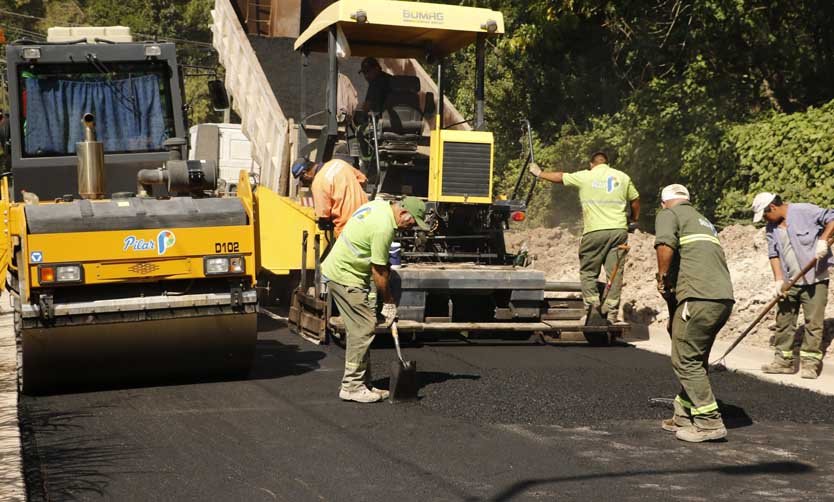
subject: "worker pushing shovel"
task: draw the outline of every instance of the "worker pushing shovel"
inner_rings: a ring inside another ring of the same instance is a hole
[[[830,267],[834,262],[830,249],[834,235],[834,210],[821,208],[813,204],[784,202],[779,195],[765,192],[755,196],[752,206],[754,223],[763,219],[767,221],[766,234],[769,258],[773,272],[777,296],[768,303],[756,319],[737,339],[715,364],[719,368],[728,353],[738,345],[768,313],[774,306],[778,306],[774,344],[775,352],[773,361],[761,368],[764,373],[792,374],[800,370],[802,378],[813,379],[817,378],[821,369],[822,353],[823,322],[827,299]],[[795,329],[800,306],[804,309],[805,322],[799,366],[794,356]],[[784,282],[787,277],[792,278],[788,283]],[[802,263],[807,264],[800,269]]]
[[[711,368],[719,371],[727,369],[724,363],[725,359],[749,334],[779,302],[785,299],[785,295],[801,280],[803,276],[812,270],[818,264],[818,259],[815,258],[804,266],[800,272],[793,276],[789,282],[782,285],[772,300],[768,302],[758,315],[747,327],[733,342],[726,350],[721,357],[711,364]],[[827,240],[829,247],[834,243],[834,237]]]
[[[389,286],[389,252],[396,230],[404,230],[417,226],[424,230],[429,228],[424,219],[426,210],[424,201],[414,197],[405,197],[399,201],[374,200],[363,205],[355,211],[345,226],[341,238],[337,240],[322,264],[322,274],[327,280],[330,293],[344,323],[346,334],[345,369],[339,394],[340,400],[364,403],[381,402],[389,397],[389,391],[375,388],[370,381],[370,346],[373,340],[377,322],[376,306],[368,300],[369,281],[374,280],[378,293],[383,299],[382,315],[387,325],[392,327],[397,317],[395,298]]]

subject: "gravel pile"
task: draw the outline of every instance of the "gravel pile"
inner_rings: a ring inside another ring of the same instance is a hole
[[[733,225],[723,229],[719,235],[726,254],[734,288],[736,304],[731,319],[719,335],[719,338],[733,338],[739,335],[753,320],[772,297],[772,274],[767,256],[764,229],[746,225]],[[657,293],[655,280],[656,266],[653,235],[638,231],[629,238],[630,251],[625,270],[622,304],[622,318],[634,324],[643,325],[665,325],[668,315],[665,303]],[[578,281],[578,255],[579,237],[562,228],[539,228],[535,229],[508,232],[506,238],[509,249],[517,250],[524,244],[535,258],[533,267],[545,271],[549,280]],[[761,347],[769,347],[775,318],[775,308],[745,340],[745,344]],[[826,315],[826,332],[824,347],[830,346],[834,332],[834,288],[830,288]],[[827,350],[826,359],[834,359],[834,350]]]

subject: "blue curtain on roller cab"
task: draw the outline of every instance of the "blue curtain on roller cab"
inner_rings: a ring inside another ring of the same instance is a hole
[[[125,152],[156,151],[163,150],[163,142],[167,139],[160,93],[160,77],[155,74],[115,80],[71,80],[36,78],[24,78],[27,104],[24,149],[26,156],[46,156],[76,154],[76,143],[84,139],[82,117],[86,112],[95,114],[97,139],[102,142],[106,153]]]

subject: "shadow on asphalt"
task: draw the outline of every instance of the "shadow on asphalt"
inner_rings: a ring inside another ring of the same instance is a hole
[[[86,432],[78,424],[79,419],[93,416],[102,411],[87,409],[83,412],[66,413],[41,411],[36,406],[22,401],[19,406],[24,476],[28,501],[33,502],[57,500],[85,500],[93,498],[105,498],[107,488],[114,474],[126,474],[112,472],[112,466],[128,457],[140,454],[134,449],[124,448],[120,440],[93,432]],[[74,430],[68,439],[64,433],[68,430]],[[48,469],[49,475],[48,481],[44,474]]]
[[[431,371],[427,372],[417,371],[417,377],[419,390],[430,385],[442,383],[453,380],[479,380],[482,376],[475,374],[466,374],[439,372]],[[372,380],[373,386],[382,389],[389,390],[389,377]]]
[[[750,426],[754,423],[752,419],[743,408],[718,400],[719,408],[722,418],[727,429],[737,429]]]
[[[306,351],[301,349],[299,345],[286,344],[273,340],[258,340],[256,348],[255,361],[248,379],[252,380],[280,378],[280,377],[300,375],[320,368],[319,361],[326,357],[325,353],[319,350]]]
[[[547,478],[529,479],[514,483],[495,495],[486,499],[491,502],[504,502],[509,501],[531,489],[543,485],[571,482],[578,482],[621,478],[681,474],[718,473],[733,476],[782,475],[799,475],[811,473],[817,470],[811,465],[803,462],[786,461],[782,462],[767,462],[743,465],[719,466],[689,469],[639,470]],[[479,498],[470,498],[471,501],[484,500]]]
[[[129,380],[125,379],[105,380],[94,382],[61,385],[42,393],[30,394],[34,396],[54,396],[68,394],[78,394],[117,390],[138,389],[152,387],[162,387],[268,379],[299,375],[318,369],[320,360],[327,356],[319,350],[304,351],[297,345],[268,340],[257,340],[252,368],[244,373],[238,370],[226,370],[204,375],[195,375],[190,373],[176,374],[164,374]]]

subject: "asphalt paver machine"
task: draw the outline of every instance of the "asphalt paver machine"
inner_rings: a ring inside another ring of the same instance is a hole
[[[256,342],[255,239],[252,191],[245,182],[235,197],[221,197],[217,190],[218,168],[212,162],[188,161],[181,79],[173,43],[125,41],[122,33],[110,39],[106,29],[96,36],[87,29],[80,39],[42,42],[20,41],[9,44],[6,51],[11,108],[12,170],[2,181],[3,236],[0,240],[0,269],[12,298],[19,357],[19,384],[25,392],[46,392],[71,384],[90,383],[121,386],[129,382],[171,378],[180,375],[224,375],[246,373],[252,362]]]
[[[324,129],[307,148],[320,161],[330,160],[335,151],[351,157],[369,179],[368,190],[370,198],[394,199],[407,195],[422,197],[428,205],[429,232],[401,232],[396,239],[402,251],[402,264],[392,271],[392,281],[399,306],[399,330],[404,333],[454,332],[459,333],[586,333],[592,342],[607,341],[621,329],[584,326],[582,301],[571,294],[578,285],[547,283],[544,272],[528,267],[527,255],[508,252],[503,236],[511,221],[524,220],[526,201],[504,200],[493,193],[495,145],[493,134],[487,130],[484,118],[486,41],[504,32],[503,14],[489,9],[417,2],[340,0],[325,8],[295,42],[295,48],[305,54],[318,51],[329,54],[329,72]],[[417,58],[437,66],[438,97],[422,90],[417,75],[391,75],[383,109],[347,117],[338,113],[339,60],[348,53],[351,57]],[[449,56],[474,44],[475,102],[470,128],[444,122],[445,94],[444,66]],[[339,337],[344,330],[341,320],[321,294],[320,275],[316,267],[312,286],[306,283],[297,289],[289,320],[303,336],[323,341],[328,333]]]

